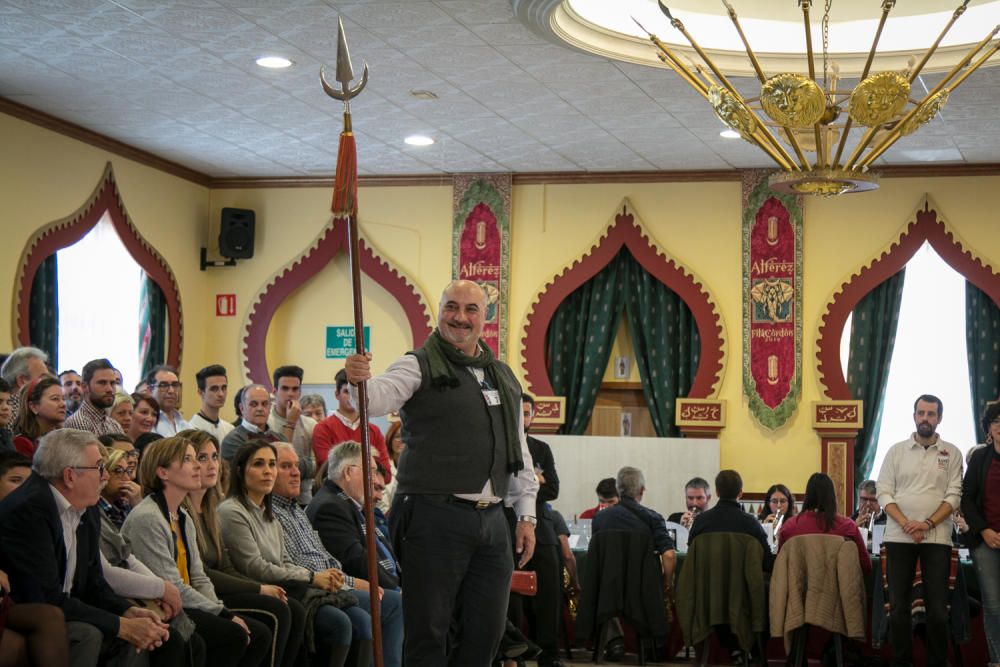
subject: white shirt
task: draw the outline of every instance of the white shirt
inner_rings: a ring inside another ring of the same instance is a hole
[[[398,411],[414,394],[423,383],[418,359],[413,355],[405,355],[388,366],[384,374],[366,381],[369,416],[379,416]],[[510,479],[505,503],[514,508],[517,517],[527,516],[535,517],[536,499],[539,484],[535,477],[532,460],[524,432],[522,411],[518,405],[517,416],[517,425],[524,467]],[[476,500],[483,499],[496,499],[491,483],[489,479],[480,494],[455,494],[460,497]],[[481,381],[483,370],[469,367],[470,371]],[[356,388],[351,386],[352,397],[357,400]]]
[[[185,420],[179,410],[175,409],[172,414],[173,422],[168,418],[166,411],[161,411],[158,421],[155,427],[156,432],[165,437],[171,437],[184,430],[191,428],[190,424]]]
[[[220,418],[218,422],[214,423],[203,416],[199,412],[190,419],[190,427],[204,431],[214,436],[221,445],[222,440],[236,427],[231,423]]]
[[[923,521],[931,516],[943,502],[947,502],[954,510],[959,508],[961,498],[963,462],[961,452],[954,445],[939,438],[936,443],[925,448],[912,435],[909,439],[893,445],[887,453],[877,480],[878,501],[883,508],[894,503],[909,520]],[[952,545],[953,522],[950,513],[944,520],[925,533],[924,543]],[[912,537],[903,532],[903,527],[889,517],[884,538],[885,542],[913,543]]]
[[[77,537],[76,532],[84,512],[74,508],[58,489],[50,484],[50,489],[54,497],[63,530],[63,535],[66,552],[66,568],[62,591],[67,594],[71,593],[77,562]]]

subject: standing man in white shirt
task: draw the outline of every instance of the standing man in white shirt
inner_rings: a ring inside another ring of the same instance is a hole
[[[437,328],[422,347],[393,362],[382,376],[370,378],[370,355],[350,355],[346,363],[347,379],[352,385],[367,380],[369,410],[372,417],[399,410],[406,448],[399,463],[397,492],[391,510],[391,533],[404,575],[404,662],[409,667],[452,665],[488,665],[492,663],[504,631],[510,580],[514,565],[503,504],[510,504],[518,518],[514,548],[521,568],[531,559],[534,548],[538,483],[524,433],[520,386],[509,367],[498,360],[480,338],[486,314],[486,295],[476,282],[459,280],[449,284],[442,295]]]
[[[191,427],[210,433],[221,444],[224,439],[236,426],[220,418],[220,410],[225,404],[227,400],[228,388],[227,371],[222,365],[214,364],[199,370],[196,376],[197,390],[201,400],[201,409],[190,420]]]
[[[158,365],[151,370],[146,378],[149,390],[158,403],[160,408],[159,418],[154,430],[165,437],[171,437],[184,430],[192,427],[184,418],[178,408],[181,396],[182,384],[179,380],[177,368],[167,365]]]
[[[891,604],[890,633],[894,665],[912,665],[911,601],[916,564],[920,561],[926,611],[926,643],[928,667],[943,667],[947,664],[948,630],[947,584],[952,545],[952,514],[960,505],[962,482],[962,456],[957,447],[940,439],[936,432],[943,415],[943,404],[938,397],[924,394],[915,401],[913,417],[916,429],[910,438],[892,446],[886,455],[877,482],[878,500],[888,517],[884,541],[887,550],[889,599]]]

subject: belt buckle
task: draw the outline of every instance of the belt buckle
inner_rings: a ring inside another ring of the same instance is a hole
[[[475,510],[483,510],[487,508],[492,504],[489,500],[480,500],[476,501],[475,506]]]

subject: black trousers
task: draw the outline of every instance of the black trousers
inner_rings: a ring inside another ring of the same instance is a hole
[[[205,644],[206,652],[206,665],[213,667],[258,667],[269,657],[272,640],[271,633],[264,624],[252,618],[238,614],[244,621],[252,633],[248,644],[245,630],[233,621],[201,610],[186,608],[184,611],[195,624],[197,634]]]
[[[510,616],[513,623],[520,627],[521,615],[526,615],[533,630],[533,639],[542,650],[539,660],[540,665],[558,658],[558,636],[559,622],[562,610],[562,593],[561,562],[557,545],[536,544],[533,558],[526,565],[524,569],[536,572],[537,580],[537,594],[531,597],[512,594]]]
[[[492,663],[505,627],[505,620],[513,562],[507,523],[499,504],[480,511],[449,496],[402,494],[396,496],[390,514],[391,530],[404,579],[403,611],[405,628],[404,661],[407,667],[441,667],[448,664],[457,667],[485,667]]]
[[[893,665],[903,666],[912,664],[912,624],[910,612],[916,563],[920,562],[926,611],[926,637],[927,667],[946,667],[949,643],[948,590],[947,583],[952,549],[950,545],[895,543],[886,543],[888,563],[887,576],[889,598],[891,606],[889,636],[892,645]]]
[[[228,609],[244,617],[250,617],[264,624],[271,633],[273,638],[268,659],[262,664],[269,665],[293,665],[303,640],[304,626],[304,610],[298,601],[292,600],[287,604],[273,597],[257,594],[232,594],[221,597]]]

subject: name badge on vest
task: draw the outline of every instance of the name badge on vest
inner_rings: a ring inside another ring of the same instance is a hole
[[[483,389],[482,392],[487,405],[490,406],[497,406],[501,405],[499,391],[495,389]]]

